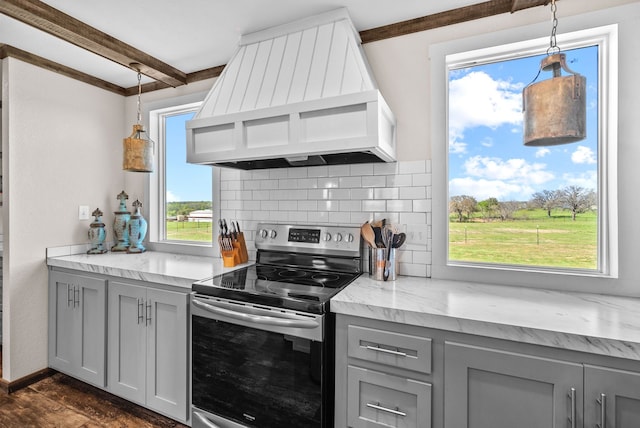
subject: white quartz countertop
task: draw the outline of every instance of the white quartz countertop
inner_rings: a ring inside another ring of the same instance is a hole
[[[47,265],[113,276],[123,278],[163,284],[191,289],[193,282],[236,269],[245,265],[240,265],[233,268],[225,268],[220,258],[183,255],[153,251],[148,251],[142,254],[108,253],[98,255],[78,254],[47,258]]]
[[[331,302],[331,311],[337,313],[502,339],[611,356],[640,360],[640,299],[515,287],[487,285],[467,282],[407,277],[399,277],[398,281],[386,282],[372,280],[365,274],[334,297]]]

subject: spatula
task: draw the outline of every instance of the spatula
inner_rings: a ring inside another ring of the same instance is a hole
[[[375,234],[373,229],[371,225],[367,222],[365,222],[361,227],[361,233],[365,242],[367,242],[371,248],[376,248],[377,246],[375,240]]]

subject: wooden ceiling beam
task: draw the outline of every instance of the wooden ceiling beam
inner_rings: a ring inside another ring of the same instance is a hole
[[[360,32],[362,43],[368,43],[380,40],[433,29],[510,12],[512,13],[519,10],[540,5],[549,3],[549,0],[491,0],[485,2],[446,11],[410,20],[366,30]]]
[[[126,96],[126,89],[114,84],[55,62],[6,44],[0,44],[0,60],[9,57],[13,57],[25,62],[69,77],[120,95]]]
[[[0,12],[10,17],[68,42],[131,69],[131,64],[135,63],[139,64],[138,69],[143,74],[173,87],[180,86],[187,83],[187,77],[185,73],[155,58],[150,55],[72,17],[38,0],[1,0],[0,5]]]
[[[533,7],[540,6],[545,6],[550,3],[550,0],[514,0],[511,8],[511,12],[513,13],[520,10]]]

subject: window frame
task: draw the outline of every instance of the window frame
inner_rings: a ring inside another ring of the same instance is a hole
[[[535,286],[549,286],[561,278],[563,282],[575,284],[579,282],[618,277],[618,243],[617,162],[617,105],[618,101],[617,78],[618,26],[614,24],[584,29],[584,25],[574,18],[563,20],[563,28],[570,28],[557,36],[558,46],[565,50],[587,45],[598,45],[599,66],[598,95],[599,99],[598,152],[599,208],[607,207],[599,211],[598,240],[598,270],[583,270],[449,261],[448,245],[449,218],[448,201],[449,197],[448,168],[449,157],[448,100],[448,73],[450,69],[481,63],[503,61],[529,55],[538,55],[545,52],[549,44],[549,36],[540,36],[549,30],[547,25],[537,24],[434,45],[430,48],[432,89],[431,114],[432,118],[433,188],[433,254],[432,277],[436,278],[465,280],[501,284]]]
[[[169,240],[165,239],[166,227],[165,211],[166,203],[165,160],[165,117],[171,116],[191,111],[197,111],[205,98],[206,93],[198,93],[155,102],[149,103],[146,109],[149,117],[149,134],[152,140],[156,142],[154,172],[149,174],[147,180],[147,197],[150,207],[149,217],[148,248],[152,250],[200,256],[219,256],[218,245],[214,245],[215,227],[211,227],[211,242],[206,242]],[[220,172],[218,167],[211,167],[212,193],[212,211],[213,219],[220,218]]]

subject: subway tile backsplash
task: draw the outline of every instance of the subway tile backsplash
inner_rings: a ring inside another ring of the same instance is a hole
[[[431,231],[431,160],[376,164],[363,164],[248,171],[221,169],[221,210],[223,218],[239,220],[249,241],[253,241],[257,224],[261,222],[308,224],[333,224],[359,226],[366,221],[385,218],[400,227],[407,235],[407,240],[398,255],[401,275],[430,277],[432,245]],[[249,248],[254,248],[253,242],[249,242]],[[251,256],[255,259],[255,251]]]

